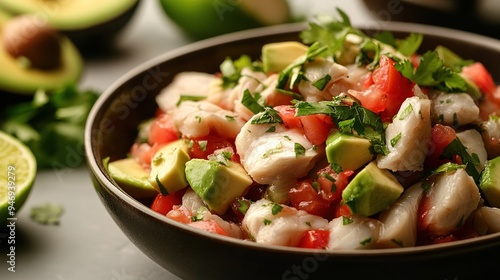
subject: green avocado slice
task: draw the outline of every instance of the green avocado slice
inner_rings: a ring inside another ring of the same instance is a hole
[[[2,44],[0,44],[0,60],[3,64],[0,68],[0,93],[5,92],[17,94],[32,95],[39,89],[43,89],[47,91],[52,91],[70,84],[76,84],[80,79],[84,65],[83,60],[79,52],[72,42],[68,38],[61,36],[60,40],[62,53],[61,66],[53,70],[44,70],[33,68],[29,68],[23,67],[19,61],[6,52]],[[0,39],[4,33],[2,28],[12,17],[0,11]]]

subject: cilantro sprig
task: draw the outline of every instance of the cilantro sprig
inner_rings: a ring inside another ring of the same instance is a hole
[[[457,73],[450,68],[446,67],[436,51],[428,51],[422,55],[418,67],[415,69],[412,63],[408,60],[399,61],[395,64],[395,68],[405,77],[413,81],[420,86],[431,87],[447,92],[464,92],[467,88],[465,80]]]
[[[325,114],[330,116],[338,128],[341,133],[348,134],[356,134],[361,137],[368,139],[371,143],[371,152],[374,154],[380,154],[385,155],[389,152],[385,143],[385,132],[383,123],[380,117],[373,112],[363,107],[357,102],[345,97],[336,97],[331,101],[323,101],[316,103],[311,103],[303,101],[299,101],[294,105],[297,109],[296,116],[301,116],[315,114]]]

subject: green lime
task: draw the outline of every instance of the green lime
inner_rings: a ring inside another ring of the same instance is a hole
[[[37,167],[35,158],[31,150],[16,138],[0,130],[0,224],[6,224],[8,218],[14,218],[16,214],[21,208],[28,196],[36,176]]]
[[[195,39],[203,39],[227,33],[253,28],[290,22],[291,18],[290,8],[286,0],[271,0],[234,1],[214,0],[186,0],[182,1],[170,0],[160,0],[161,5],[167,16],[181,28],[186,34]]]

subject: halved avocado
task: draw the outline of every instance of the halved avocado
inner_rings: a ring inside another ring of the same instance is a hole
[[[70,40],[64,36],[60,36],[61,52],[61,65],[54,69],[46,70],[22,66],[18,59],[9,54],[5,49],[3,44],[0,44],[0,60],[3,64],[0,68],[0,93],[8,93],[28,95],[33,95],[39,89],[43,89],[47,91],[52,91],[65,86],[65,85],[78,82],[81,76],[83,68],[83,60],[78,50]],[[0,10],[0,38],[3,38],[4,26],[13,18]]]
[[[97,48],[110,43],[115,36],[129,21],[132,17],[140,1],[136,0],[82,0],[60,1],[20,0],[2,0],[0,3],[0,10],[3,10],[12,15],[28,14],[35,13],[47,21],[51,26],[69,37],[80,50],[84,50],[88,48]]]

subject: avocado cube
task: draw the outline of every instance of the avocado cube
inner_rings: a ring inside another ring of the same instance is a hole
[[[359,172],[346,187],[341,194],[344,201],[349,207],[353,213],[366,216],[370,216],[386,209],[397,200],[404,190],[404,188],[390,172],[384,169],[381,169],[372,161]]]
[[[167,144],[158,150],[153,157],[151,163],[151,172],[148,180],[153,187],[159,192],[164,195],[168,195],[186,187],[188,184],[185,177],[184,171],[186,162],[190,161],[190,157],[188,153],[188,147],[186,141],[182,139],[177,140]]]
[[[158,193],[152,185],[148,181],[149,174],[137,161],[132,158],[126,158],[115,161],[109,163],[108,167],[108,171],[110,175],[121,188],[127,193],[133,197],[137,199],[150,198],[155,197]]]
[[[253,180],[249,176],[240,164],[232,162],[226,165],[214,160],[196,159],[192,159],[186,163],[185,172],[187,181],[193,190],[206,204],[212,212],[221,215],[225,213],[234,199],[242,195],[248,187],[252,184]]]
[[[481,190],[489,204],[494,207],[500,208],[500,157],[497,157],[487,161],[485,168],[482,172],[479,185]]]
[[[330,164],[337,164],[344,170],[356,170],[374,159],[370,150],[371,142],[367,139],[351,135],[343,134],[339,132],[335,132],[330,134],[326,141],[326,153],[327,159]]]
[[[308,50],[308,46],[296,41],[284,41],[286,42],[281,42],[265,44],[262,48],[262,56],[263,68],[264,72],[279,72],[283,70],[300,57],[306,55]]]

